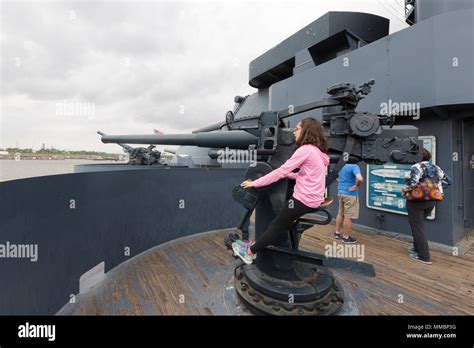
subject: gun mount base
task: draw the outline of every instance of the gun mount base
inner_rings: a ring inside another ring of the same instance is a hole
[[[237,293],[248,309],[257,314],[284,315],[320,316],[337,314],[341,309],[344,303],[344,292],[342,287],[334,277],[331,271],[325,267],[299,261],[295,262],[300,279],[288,281],[271,277],[259,270],[255,265],[241,265],[235,268],[234,275],[234,286]]]

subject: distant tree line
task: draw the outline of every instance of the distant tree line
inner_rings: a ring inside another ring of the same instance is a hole
[[[35,154],[61,155],[67,156],[70,155],[78,155],[101,156],[117,156],[117,154],[110,154],[105,152],[89,151],[83,150],[75,151],[65,150],[61,150],[53,148],[46,149],[42,149],[35,151],[30,148],[8,148],[4,149],[0,148],[0,151],[6,151],[10,153]]]

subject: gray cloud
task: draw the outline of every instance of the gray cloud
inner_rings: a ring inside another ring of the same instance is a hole
[[[15,146],[18,140],[21,146],[40,147],[43,142],[59,148],[112,150],[111,146],[100,143],[95,131],[101,129],[109,133],[151,133],[154,127],[166,132],[186,132],[222,120],[226,110],[232,109],[234,94],[246,95],[255,92],[248,84],[248,63],[253,59],[328,11],[338,10],[368,12],[386,16],[392,19],[392,31],[402,28],[403,24],[375,1],[346,1],[334,3],[314,2],[243,2],[172,2],[168,1],[116,2],[107,1],[85,2],[80,1],[58,2],[2,2],[1,7],[1,75],[2,91],[0,147]],[[57,115],[57,104],[64,103],[94,103],[95,117]],[[184,113],[180,113],[180,105],[184,105]]]

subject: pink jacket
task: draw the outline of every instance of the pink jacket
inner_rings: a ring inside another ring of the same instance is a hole
[[[293,197],[309,207],[314,208],[319,207],[324,200],[325,183],[326,175],[326,168],[329,163],[329,157],[314,145],[306,144],[298,148],[291,157],[283,165],[262,177],[253,181],[253,186],[256,188],[269,185],[285,177],[296,180],[296,184],[294,190]],[[298,173],[291,173],[296,168],[300,169]]]

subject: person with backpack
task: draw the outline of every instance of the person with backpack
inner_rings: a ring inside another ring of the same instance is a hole
[[[428,150],[424,149],[422,162],[416,164],[411,167],[410,174],[402,190],[402,194],[407,197],[406,207],[409,221],[413,237],[413,246],[409,248],[409,258],[425,264],[432,264],[429,249],[428,242],[426,237],[424,220],[428,217],[435,206],[437,201],[443,200],[443,189],[452,184],[452,179],[444,173],[440,167],[429,162],[431,158],[431,154]]]

